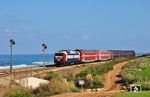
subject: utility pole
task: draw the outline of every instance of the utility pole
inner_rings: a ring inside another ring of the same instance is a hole
[[[12,39],[10,39],[10,73],[12,73],[12,67],[13,63],[12,58],[12,45],[15,45],[15,41]]]

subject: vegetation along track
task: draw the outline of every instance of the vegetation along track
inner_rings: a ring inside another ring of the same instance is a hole
[[[86,92],[82,93],[67,93],[55,96],[58,97],[71,97],[69,96],[74,97],[78,97],[76,96],[82,97],[86,97],[84,96],[91,97],[111,97],[109,96],[120,91],[121,87],[120,89],[120,85],[119,85],[115,82],[121,79],[116,76],[121,72],[121,68],[127,63],[125,62],[121,63],[120,63],[113,66],[113,70],[109,72],[104,75],[105,82],[104,85],[104,89],[102,89],[102,91],[96,93],[96,94],[91,92],[85,93]],[[79,64],[81,65],[76,65],[64,67],[57,67],[59,68],[55,67],[48,70],[46,71],[57,71],[65,69],[73,68],[73,67],[85,65],[89,65],[89,64]],[[94,63],[90,63],[91,66],[93,64],[102,64],[107,62],[96,62]],[[35,70],[39,72],[33,74],[33,75],[39,73],[43,73],[43,71],[38,71],[38,69]],[[23,72],[21,73],[25,73],[27,72]],[[41,67],[39,70],[42,69]],[[14,74],[10,75],[13,76],[13,75]],[[22,74],[17,74],[20,75]]]

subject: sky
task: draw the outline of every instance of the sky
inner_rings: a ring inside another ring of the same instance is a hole
[[[108,50],[112,49],[127,50],[134,50],[139,53],[146,53],[150,52],[150,0],[0,0],[0,54],[9,54],[10,52],[9,43],[9,39],[14,39],[16,43],[13,47],[13,54],[38,54],[42,53],[42,43],[48,44],[48,48],[45,53],[53,53],[56,51],[64,49],[93,49]]]

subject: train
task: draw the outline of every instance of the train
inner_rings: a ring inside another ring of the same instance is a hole
[[[56,66],[60,66],[67,65],[76,64],[90,62],[100,61],[114,59],[118,58],[122,58],[135,57],[135,51],[133,50],[88,50],[80,49],[76,49],[74,50],[62,50],[55,52],[54,57],[54,62]]]

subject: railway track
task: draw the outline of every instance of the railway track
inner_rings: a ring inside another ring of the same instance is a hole
[[[54,66],[40,67],[34,67],[20,68],[13,70],[13,73],[9,74],[11,73],[0,73],[0,78],[10,76],[14,76],[23,74],[27,74],[27,75],[32,72],[32,76],[34,76],[34,75],[43,73],[45,70],[46,72],[55,71],[53,72],[65,69],[72,68],[77,66],[88,65],[97,64],[101,63],[102,64],[107,62],[109,61],[104,61],[102,62],[95,62],[83,64],[70,65],[70,66],[57,67],[53,65]]]
[[[3,77],[10,76],[11,74],[4,73],[0,73],[0,78]]]

